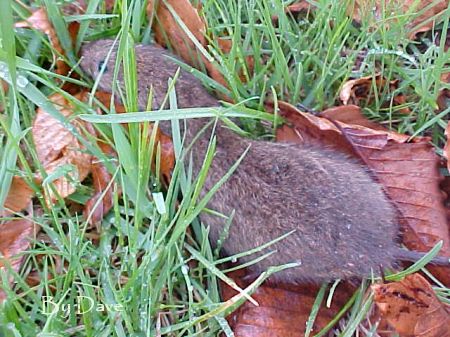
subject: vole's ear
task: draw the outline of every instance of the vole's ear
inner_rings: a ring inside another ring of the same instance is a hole
[[[80,52],[80,56],[82,57],[88,55],[90,52],[90,54],[94,54],[96,49],[96,42],[98,41],[90,41],[88,42],[83,42],[81,45]]]
[[[92,77],[96,76],[98,65],[99,62],[104,60],[105,55],[109,50],[106,45],[106,40],[99,40],[97,41],[83,42],[80,49],[80,54],[81,60],[80,65],[82,70],[86,73]]]
[[[88,53],[89,48],[90,50],[90,44],[91,46],[92,42],[87,42],[89,43],[82,43],[79,54],[80,56],[80,66],[84,73],[91,74],[92,77],[92,68],[91,70],[93,55]]]

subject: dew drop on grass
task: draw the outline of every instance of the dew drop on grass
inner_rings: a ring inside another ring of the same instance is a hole
[[[236,263],[237,262],[237,258],[235,257],[234,256],[231,260],[232,263]]]
[[[27,86],[29,82],[27,78],[25,76],[21,75],[20,74],[17,78],[17,86],[21,88],[23,88]]]
[[[2,63],[0,63],[0,77],[5,77],[6,73],[7,75],[8,70],[6,64]]]
[[[0,78],[3,78],[5,81],[10,82],[11,80],[11,78],[8,67],[5,63],[0,63]]]
[[[187,265],[183,265],[181,268],[181,273],[182,271],[183,275],[187,275],[189,270],[189,267]]]
[[[157,252],[153,252],[155,253],[151,254],[150,260],[152,261],[150,262],[155,262],[158,258],[158,254]]]

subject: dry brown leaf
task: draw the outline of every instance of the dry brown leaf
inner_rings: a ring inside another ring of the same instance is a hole
[[[102,163],[94,160],[92,166],[92,173],[94,184],[95,193],[87,202],[83,211],[85,218],[88,218],[91,225],[98,225],[104,217],[113,206],[113,191],[111,188],[104,192],[113,177],[107,170]],[[175,163],[175,157],[173,145],[171,138],[158,129],[156,132],[155,146],[161,145],[160,172],[166,182],[170,181],[171,174]],[[111,94],[104,92],[96,92],[96,97],[105,107],[109,109],[111,104]],[[102,151],[110,157],[116,156],[114,150],[108,145],[103,142],[98,144]],[[126,112],[126,107],[114,101],[114,108],[117,113],[121,113]],[[149,135],[148,140],[152,132],[152,127],[148,129]],[[155,161],[153,158],[152,162],[154,165]],[[154,149],[153,153],[158,152]],[[99,109],[98,113],[102,113]],[[122,193],[119,189],[118,193]],[[102,196],[104,194],[103,198],[99,200]],[[89,218],[89,213],[92,216]]]
[[[14,23],[16,28],[33,28],[41,31],[48,36],[51,42],[59,42],[57,39],[56,34],[48,18],[45,8],[40,8],[32,13],[32,14],[27,20]]]
[[[389,28],[389,23],[396,19],[395,16],[408,14],[410,16],[405,27],[410,39],[414,39],[418,33],[429,31],[435,26],[435,23],[444,18],[445,12],[448,6],[448,0],[357,0],[351,3],[348,8],[349,15],[351,15],[356,22],[361,22],[362,18],[374,16],[375,21],[370,23],[372,27],[382,26],[385,28]],[[294,14],[304,11],[309,10],[315,6],[306,1],[301,0],[285,8],[286,10]],[[385,20],[387,16],[390,20]]]
[[[436,296],[431,286],[426,279],[419,274],[413,274],[406,277],[402,281],[386,284],[372,286],[375,296],[375,302],[382,314],[396,330],[401,336],[422,337],[450,337],[450,313],[447,311],[450,307],[444,305]]]
[[[23,256],[16,256],[27,249],[30,244],[29,238],[33,233],[33,224],[31,221],[24,219],[18,219],[9,221],[0,225],[0,257],[0,269],[6,268],[4,259],[8,260],[8,264],[10,264],[13,270],[17,272],[19,269],[23,260]],[[0,285],[0,304],[6,297]]]
[[[101,162],[94,161],[92,165],[92,176],[94,185],[95,193],[88,201],[85,205],[83,213],[85,218],[89,219],[89,223],[92,225],[98,226],[101,222],[105,215],[109,212],[113,205],[114,197],[113,183],[108,190],[107,188],[111,181],[112,176]],[[104,143],[98,143],[99,147],[101,148],[102,152],[111,157],[116,155],[114,150],[108,145]]]
[[[373,14],[378,22],[373,23],[373,25],[382,25],[387,28],[389,24],[385,19],[386,15],[392,13],[391,16],[398,14],[402,14],[403,15],[407,13],[411,14],[411,19],[409,19],[405,28],[408,32],[411,39],[415,38],[416,34],[427,31],[433,28],[435,23],[436,18],[439,19],[443,17],[444,13],[448,5],[448,0],[419,0],[378,0],[374,2],[373,0],[356,0],[353,8],[348,8],[353,10],[353,18],[357,21],[361,21],[361,18],[367,15],[367,13],[373,13]]]
[[[86,152],[85,148],[74,135],[58,121],[39,107],[34,121],[32,130],[32,134],[35,145],[38,158],[48,174],[52,173],[59,167],[66,164],[73,164],[74,170],[69,174],[75,182],[80,182],[84,180],[91,170],[91,164],[92,156]],[[62,177],[55,180],[53,184],[59,195],[64,198],[73,193],[76,189],[75,184],[65,177]],[[63,116],[67,117],[71,115],[73,109],[63,96],[55,94],[48,98],[60,112]],[[91,134],[95,134],[93,127],[88,123],[77,120],[72,123],[81,135],[85,130]],[[50,205],[57,199],[51,189],[46,194],[46,200]],[[81,100],[83,93],[75,96],[75,97]]]
[[[213,76],[212,74],[218,71],[214,64],[215,63],[206,63],[209,75],[218,82],[225,87],[229,87],[225,79],[222,74]],[[231,52],[233,44],[231,39],[225,38],[219,38],[217,41],[220,49],[224,54],[228,54]],[[251,74],[254,68],[254,58],[251,56],[246,56],[245,59],[245,65],[243,65],[247,70],[247,72]],[[246,77],[242,68],[239,72],[239,76],[242,82],[246,82]],[[237,63],[239,60],[236,56],[235,62]]]
[[[276,136],[277,141],[299,143],[307,145],[324,146],[332,147],[354,156],[358,156],[353,147],[341,134],[333,122],[325,118],[318,117],[311,114],[302,112],[289,103],[278,101],[280,115],[286,118],[293,126],[284,125],[278,129]],[[409,137],[405,135],[401,135],[393,132],[388,132],[388,138],[401,142],[407,141]],[[273,110],[273,104],[268,103],[268,110]],[[356,128],[366,129],[365,127],[357,125],[352,125]],[[386,132],[379,131],[381,135]]]
[[[198,9],[193,6],[189,0],[176,0],[156,1],[152,0],[148,2],[147,13],[149,18],[154,18],[152,27],[155,33],[155,39],[160,45],[165,46],[170,45],[176,54],[180,56],[183,60],[192,66],[202,69],[202,65],[205,67],[210,77],[223,86],[228,88],[228,84],[225,78],[219,70],[215,61],[208,60],[203,54],[199,52],[196,43],[193,42],[182,27],[177,22],[174,16],[173,11],[177,14],[198,42],[202,47],[207,47],[207,41],[205,34],[207,25],[199,14]],[[226,54],[230,52],[232,44],[229,39],[219,38],[217,42],[222,52]],[[247,69],[251,74],[254,64],[254,60],[251,56],[247,56],[245,61]],[[229,97],[224,96],[222,93],[217,93],[220,98],[227,101],[232,101]],[[243,71],[240,71],[240,77],[244,82],[245,78]]]
[[[64,51],[60,43],[55,30],[49,20],[47,14],[46,9],[42,7],[32,13],[32,15],[25,21],[15,23],[15,28],[33,28],[39,30],[48,36],[49,40],[53,47],[55,51],[61,55],[64,55]],[[64,75],[68,73],[70,69],[66,63],[62,60],[55,53],[54,57],[54,61],[56,64],[56,73]]]
[[[55,278],[60,277],[66,272],[67,262],[64,262],[64,258],[58,255],[54,254],[52,257],[52,268],[49,268],[46,273],[48,284],[48,288],[49,292],[46,294],[56,294],[58,286],[51,280],[55,280]],[[36,268],[32,268],[27,274],[25,280],[28,286],[33,287],[37,287],[43,282],[43,278],[44,274]],[[38,254],[33,256],[38,265],[42,266],[45,262],[45,254]],[[40,235],[36,235],[35,240],[39,240],[41,242],[45,242],[50,243],[51,239],[44,233],[40,233]],[[91,240],[87,232],[86,235],[86,239]]]
[[[2,212],[0,212],[0,216],[6,216],[12,212],[18,212],[25,208],[30,202],[34,194],[32,189],[22,178],[15,176],[12,181],[4,206],[5,210]]]
[[[197,48],[194,43],[185,32],[183,28],[178,24],[177,19],[173,16],[172,12],[177,13],[179,17],[188,29],[202,46],[206,45],[205,33],[206,31],[206,25],[199,15],[196,8],[192,6],[189,0],[174,0],[158,1],[150,0],[147,7],[147,11],[149,18],[154,17],[153,25],[153,29],[155,33],[155,39],[157,43],[163,46],[170,45],[176,53],[192,66],[199,67],[200,63],[197,53]],[[153,12],[156,5],[156,13]]]
[[[96,91],[95,96],[107,109],[111,109],[111,99],[112,95],[109,93],[100,91]],[[125,106],[114,101],[114,108],[116,113],[124,113],[127,111],[126,110]],[[99,108],[97,112],[100,115],[102,112]]]
[[[283,102],[279,102],[280,114],[288,119],[293,125],[290,131],[286,133],[287,126],[277,131],[277,139],[283,140],[297,137],[297,142],[319,146],[330,146],[361,159],[371,168],[379,182],[383,185],[388,196],[396,205],[400,213],[400,218],[404,232],[403,241],[408,248],[421,251],[429,251],[438,241],[443,240],[441,255],[450,256],[450,240],[449,229],[446,216],[447,214],[443,204],[443,195],[439,188],[439,184],[442,178],[438,170],[439,159],[427,138],[417,138],[408,143],[408,136],[389,131],[374,130],[358,125],[339,123],[340,129],[329,120],[299,111],[293,106]],[[448,268],[438,267],[430,267],[436,277],[446,284],[450,284],[450,273]]]
[[[347,125],[343,129],[351,143],[358,148],[359,153],[366,163],[375,173],[390,199],[394,201],[401,215],[400,220],[403,230],[403,243],[412,250],[427,251],[440,241],[444,241],[440,255],[450,256],[450,236],[442,192],[439,187],[442,177],[438,169],[439,159],[433,147],[427,138],[416,138],[414,142],[397,142],[393,140],[389,140],[386,134],[374,134],[370,129],[366,130],[355,129]],[[450,273],[448,268],[442,267],[430,267],[434,275],[446,284],[450,284]]]
[[[147,11],[149,19],[154,16],[153,26],[152,27],[155,33],[155,39],[160,45],[165,46],[169,43],[173,50],[177,54],[186,62],[195,67],[200,68],[203,63],[209,74],[209,76],[222,85],[226,87],[228,83],[213,62],[208,61],[202,54],[197,52],[197,47],[193,41],[188,36],[183,28],[179,26],[176,20],[167,6],[161,1],[157,1],[156,13],[154,15],[155,1],[151,0],[148,4]],[[205,35],[206,29],[206,24],[199,15],[197,9],[187,0],[169,0],[167,2],[179,16],[183,18],[184,23],[202,46],[207,46]],[[225,47],[228,42],[221,42]],[[220,97],[226,99],[226,97]]]
[[[51,44],[56,52],[57,53],[53,55],[56,66],[56,73],[62,75],[67,75],[70,71],[70,67],[58,55],[65,55],[65,51],[62,47],[55,30],[49,19],[45,8],[41,7],[33,12],[31,16],[26,20],[15,23],[15,28],[30,28],[38,30],[47,35]],[[72,22],[68,24],[68,29],[73,42],[74,41],[79,29],[79,22]],[[63,9],[70,14],[78,14],[82,13],[82,8],[73,4],[64,6]]]
[[[282,287],[267,283],[260,286],[252,296],[260,306],[256,306],[250,302],[246,302],[241,306],[227,318],[234,333],[238,337],[259,337],[268,336],[272,337],[303,336],[305,331],[306,323],[308,319],[319,288],[317,285],[305,285],[301,286],[285,285]],[[342,284],[335,291],[331,307],[327,308],[323,302],[313,328],[313,335],[317,333],[329,323],[352,295],[355,289],[346,284]],[[235,290],[224,284],[222,288],[222,297],[224,301],[229,299],[236,294]],[[227,275],[237,282],[240,287],[245,287],[245,283],[239,278],[243,276],[243,270],[239,272],[234,272]]]
[[[8,91],[8,87],[9,89],[8,83],[1,79],[0,78],[0,83],[2,87],[4,93],[6,94]],[[4,111],[4,107],[1,101],[0,104],[0,112],[3,112]]]
[[[353,79],[345,82],[339,94],[340,98],[344,105],[352,104],[356,105],[360,105],[361,101],[365,101],[369,104],[374,98],[373,85],[375,84],[377,91],[381,91],[388,83],[386,79],[380,75],[376,75],[375,79],[371,76],[361,77],[363,78]],[[397,94],[393,99],[393,106],[404,105],[406,102],[406,97],[402,94]],[[398,80],[391,80],[389,83],[389,87],[391,92],[398,88]],[[410,111],[407,107],[399,108],[399,112],[406,114],[410,113]]]
[[[175,163],[175,158],[173,144],[171,138],[159,129],[158,128],[156,135],[155,142],[155,146],[158,146],[159,143],[161,147],[160,170],[161,174],[167,182],[170,181],[171,174]],[[110,108],[111,98],[111,94],[104,92],[97,92],[96,95],[97,98],[105,107]],[[116,113],[122,113],[126,112],[126,108],[122,105],[114,101],[115,109]],[[149,133],[149,139],[152,132],[152,127],[150,127],[148,131]],[[153,158],[152,162],[155,162]]]
[[[313,5],[307,1],[303,0],[300,1],[295,3],[294,3],[286,7],[286,11],[287,11],[293,14],[296,14],[300,12],[309,10]]]
[[[161,147],[160,169],[161,173],[167,184],[169,183],[172,175],[172,171],[174,167],[175,163],[175,156],[174,149],[171,137],[165,134],[159,129],[158,130],[156,142],[155,142],[157,147],[159,143]]]
[[[362,113],[361,108],[355,105],[346,105],[344,106],[339,106],[330,108],[323,111],[319,114],[320,117],[324,117],[328,119],[335,120],[348,124],[358,125],[362,126],[376,130],[380,130],[387,131],[387,129],[381,125],[377,123],[371,121],[365,117]]]
[[[285,8],[285,13],[288,13],[295,16],[301,13],[305,13],[315,7],[315,6],[307,1],[303,0],[300,0],[290,5]],[[279,19],[278,15],[273,15],[272,17],[272,21],[274,25],[278,25],[278,19]]]
[[[19,258],[14,258],[14,256],[23,251],[27,249],[29,245],[29,238],[33,232],[33,223],[26,219],[18,219],[9,221],[0,225],[0,232],[1,236],[0,245],[0,250],[1,254],[4,258],[8,259],[10,264],[16,269],[13,269],[17,271],[20,264],[21,257]],[[0,260],[0,267],[2,268],[6,265]]]

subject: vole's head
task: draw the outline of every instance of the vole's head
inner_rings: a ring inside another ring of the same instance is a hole
[[[114,40],[99,40],[83,44],[81,50],[81,55],[82,57],[80,65],[83,71],[95,80],[99,75],[103,69],[102,79],[99,84],[100,88],[107,91],[110,89],[113,73],[113,67],[115,63],[116,56],[117,44],[114,47]]]

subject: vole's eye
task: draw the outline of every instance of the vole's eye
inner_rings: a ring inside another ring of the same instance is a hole
[[[98,66],[97,71],[100,72],[101,72],[103,67],[105,63],[105,61],[100,61],[98,64]],[[108,70],[108,69],[105,65],[104,72],[107,72]]]

